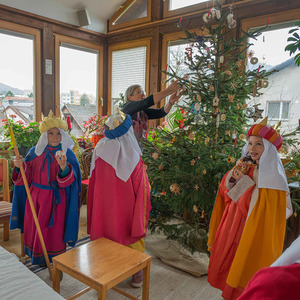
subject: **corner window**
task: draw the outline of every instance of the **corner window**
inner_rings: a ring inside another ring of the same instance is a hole
[[[289,114],[290,102],[288,101],[268,101],[267,112],[268,110],[268,116],[270,120],[285,120],[285,121],[289,120]]]

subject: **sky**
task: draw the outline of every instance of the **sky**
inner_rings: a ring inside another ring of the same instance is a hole
[[[0,82],[11,86],[15,88],[32,90],[33,85],[33,40],[11,36],[6,34],[0,33]],[[60,92],[68,92],[72,89],[79,90],[80,95],[83,93],[96,95],[97,65],[97,55],[94,53],[90,53],[69,48],[61,47],[61,69]],[[277,30],[266,32],[254,42],[254,54],[262,63],[263,57],[266,64],[274,66],[290,58],[289,53],[283,50],[287,44],[288,29]]]

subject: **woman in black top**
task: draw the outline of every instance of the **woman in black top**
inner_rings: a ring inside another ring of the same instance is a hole
[[[147,123],[148,119],[158,119],[166,116],[169,112],[173,104],[177,102],[180,98],[183,91],[180,86],[177,80],[172,83],[164,90],[149,96],[150,97],[145,98],[145,93],[142,89],[140,85],[133,85],[127,88],[125,95],[125,103],[122,109],[123,112],[130,115],[133,121],[133,125],[134,133],[139,143],[141,138],[146,136],[147,129]],[[149,108],[158,103],[163,99],[170,95],[171,95],[166,105],[159,109],[153,108]]]

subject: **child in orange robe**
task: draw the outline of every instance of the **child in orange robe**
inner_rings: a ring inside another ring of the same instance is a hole
[[[242,157],[248,156],[254,164],[241,160],[237,161],[237,166],[225,175],[220,185],[215,204],[210,224],[208,246],[211,253],[208,271],[208,282],[213,286],[223,291],[222,297],[227,300],[237,299],[253,275],[259,270],[272,264],[281,254],[284,242],[286,219],[292,212],[290,197],[285,172],[277,151],[282,146],[282,137],[272,128],[266,125],[266,118],[261,123],[253,125],[247,133],[248,140],[243,149]]]

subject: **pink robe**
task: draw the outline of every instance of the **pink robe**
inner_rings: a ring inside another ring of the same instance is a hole
[[[107,238],[124,245],[127,245],[135,243],[146,235],[150,209],[151,211],[150,192],[147,174],[141,158],[128,180],[125,182],[116,176],[114,168],[102,159],[98,157],[95,162],[95,167],[89,182],[87,201],[87,231],[90,235],[91,241],[103,237]]]
[[[30,189],[31,194],[46,247],[51,262],[52,257],[65,252],[66,244],[64,241],[65,223],[66,217],[66,193],[64,188],[70,185],[74,182],[74,175],[71,164],[68,164],[69,172],[67,176],[63,178],[58,178],[59,166],[53,154],[51,154],[53,160],[50,165],[50,175],[49,182],[57,181],[59,188],[60,200],[60,204],[55,204],[53,225],[49,228],[49,224],[52,213],[53,191],[51,190],[40,189],[32,184],[33,182],[39,184],[49,186],[48,179],[48,166],[46,162],[42,171],[42,168],[46,154],[45,152],[32,160],[24,163],[24,168],[28,183],[31,184]],[[32,258],[32,264],[41,264],[45,263],[42,249],[30,207],[29,201],[27,199],[26,203],[24,221],[24,241],[25,253]],[[23,182],[21,172],[17,173],[15,169],[14,169],[12,177],[13,182],[17,186],[23,185]],[[50,148],[48,149],[52,150],[55,148]]]

